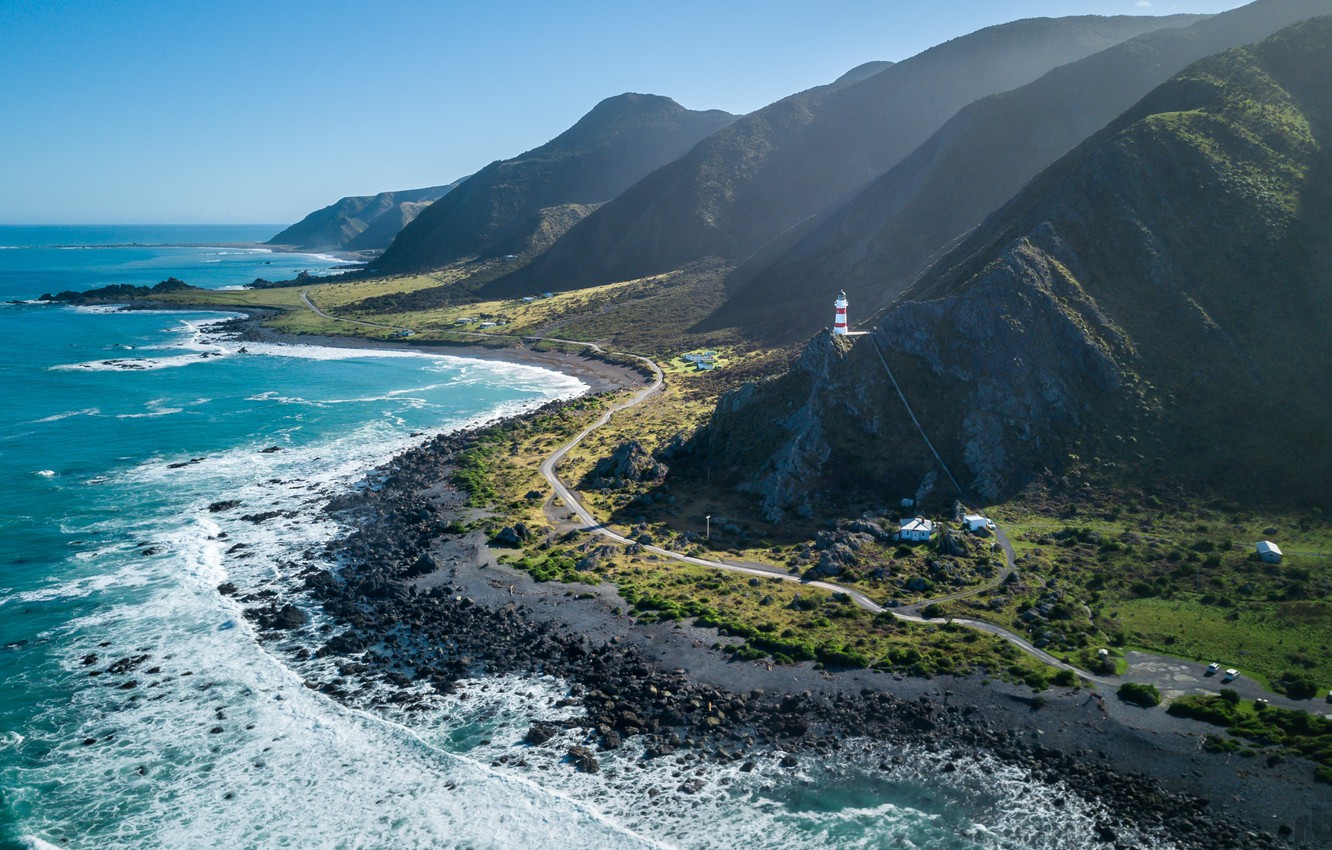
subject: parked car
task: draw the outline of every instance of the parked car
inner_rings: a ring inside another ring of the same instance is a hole
[[[1220,670],[1220,662],[1213,662],[1207,666],[1206,671],[1206,676],[1212,676]]]
[[[1225,674],[1222,680],[1224,682],[1230,682],[1238,678],[1240,674],[1238,670],[1234,668],[1230,668],[1225,671]]]
[[[1267,708],[1269,704],[1268,700],[1264,698],[1256,698],[1254,706],[1256,710],[1262,710]]]

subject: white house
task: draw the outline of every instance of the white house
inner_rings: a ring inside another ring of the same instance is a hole
[[[1269,541],[1264,540],[1256,543],[1256,551],[1261,560],[1270,563],[1280,563],[1282,559],[1283,554],[1277,545]]]
[[[988,529],[990,521],[985,516],[977,514],[965,514],[963,520],[970,532],[980,532]]]
[[[922,517],[916,517],[901,524],[899,531],[899,539],[905,541],[927,541],[931,539],[935,531],[935,523]]]

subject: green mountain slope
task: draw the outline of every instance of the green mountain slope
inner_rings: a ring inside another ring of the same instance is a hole
[[[511,159],[494,162],[471,177],[464,185],[419,215],[375,264],[376,269],[387,273],[428,269],[471,257],[519,254],[550,239],[541,229],[562,221],[566,228],[578,219],[569,214],[581,208],[587,210],[614,197],[648,173],[687,152],[695,143],[732,122],[735,117],[719,110],[691,112],[667,97],[628,93],[604,100],[572,127],[548,143]],[[547,208],[561,209],[542,215]]]
[[[939,254],[1015,194],[1040,171],[1192,62],[1226,49],[1256,42],[1291,24],[1332,11],[1332,0],[1261,0],[1185,27],[1150,32],[1058,69],[1021,88],[985,98],[964,108],[916,151],[844,205],[799,228],[749,260],[728,278],[729,298],[703,328],[742,326],[746,335],[782,344],[802,338],[826,324],[827,293],[846,289],[857,317],[864,320],[888,304]]]
[[[760,465],[731,464],[723,453],[710,458],[763,495],[771,516],[801,505],[791,494],[828,488],[897,488],[940,472],[886,384],[878,350],[884,352],[924,428],[969,495],[997,500],[1043,469],[1077,469],[1088,476],[1150,484],[1170,481],[1235,498],[1332,504],[1325,482],[1332,473],[1332,264],[1332,16],[1293,26],[1255,46],[1228,51],[1188,68],[1050,168],[927,273],[886,314],[877,334],[852,339],[848,352],[811,376],[800,370],[723,402],[701,440],[724,448],[738,434],[766,448]],[[767,409],[784,418],[765,430],[754,424]]]
[[[376,195],[344,197],[334,204],[316,211],[272,238],[265,244],[289,246],[309,251],[332,250],[381,250],[389,245],[398,232],[428,205],[448,193],[463,181],[459,180],[449,185],[419,189],[380,193]]]
[[[746,116],[706,140],[678,160],[657,171],[576,226],[535,263],[494,287],[494,292],[568,288],[573,284],[595,284],[664,272],[709,255],[738,261],[778,234],[896,164],[932,134],[959,109],[977,98],[1027,83],[1057,66],[1089,55],[1146,31],[1187,24],[1197,17],[1085,17],[1025,20],[989,28],[948,42],[864,78],[853,72],[834,84],[793,95]]]

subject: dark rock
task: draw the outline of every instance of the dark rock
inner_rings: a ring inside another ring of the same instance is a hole
[[[599,773],[599,762],[590,750],[584,747],[578,746],[574,746],[568,752],[568,756],[573,763],[576,769],[580,772],[591,774]]]
[[[277,613],[272,620],[272,627],[284,630],[295,630],[307,624],[308,618],[301,610],[291,603],[286,603]]]
[[[523,742],[532,746],[539,746],[548,742],[556,735],[556,728],[547,724],[533,723],[529,728],[524,737]]]
[[[213,513],[216,513],[230,510],[241,505],[241,500],[224,500],[211,503],[208,507],[208,510]]]
[[[151,656],[144,654],[138,656],[122,658],[113,663],[107,668],[106,673],[114,675],[119,675],[130,672],[134,670]]]
[[[665,477],[669,470],[667,466],[651,456],[639,441],[633,440],[618,445],[611,455],[598,461],[584,481],[597,488],[619,488],[630,482],[647,482],[658,481]]]

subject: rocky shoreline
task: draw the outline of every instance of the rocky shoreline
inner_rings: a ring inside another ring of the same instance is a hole
[[[976,679],[916,680],[865,670],[836,672],[735,661],[712,647],[722,638],[704,629],[632,622],[613,588],[538,584],[527,575],[496,563],[483,535],[457,526],[472,515],[450,480],[453,462],[480,432],[467,431],[438,436],[396,458],[372,476],[375,484],[333,499],[326,509],[350,532],[308,556],[303,587],[338,626],[313,654],[337,662],[345,676],[308,684],[344,701],[373,682],[399,688],[389,700],[411,709],[425,687],[444,695],[470,677],[521,674],[551,675],[571,685],[564,704],[582,706],[583,717],[561,723],[533,722],[524,741],[532,747],[550,746],[555,734],[572,730],[582,736],[565,754],[576,770],[597,772],[601,754],[637,737],[648,760],[685,752],[698,760],[752,770],[760,755],[779,754],[788,768],[804,757],[835,760],[849,737],[916,746],[944,755],[944,772],[964,761],[992,757],[1025,770],[1034,782],[1056,782],[1107,812],[1095,826],[1103,847],[1133,847],[1131,835],[1146,835],[1197,848],[1317,846],[1326,838],[1327,816],[1318,809],[1325,794],[1289,764],[1231,765],[1198,749],[1199,728],[1161,714],[1155,717],[1086,691],[1066,691],[1035,698],[1026,690]],[[304,621],[272,605],[252,608],[252,616],[276,640]]]

